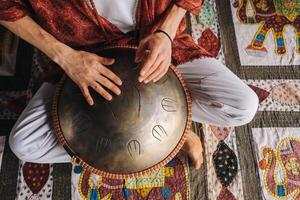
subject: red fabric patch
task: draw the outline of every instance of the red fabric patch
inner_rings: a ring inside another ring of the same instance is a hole
[[[218,197],[217,196],[217,200],[236,200],[236,198],[234,196],[226,187],[222,187],[222,189]]]
[[[210,127],[212,131],[212,132],[218,140],[225,140],[228,136],[231,131],[232,128],[230,127],[221,127],[213,126],[211,125]]]
[[[49,176],[50,166],[49,164],[38,164],[34,163],[26,162],[23,167],[23,173],[24,179],[26,183],[30,189],[34,194],[37,194],[44,186],[48,180]]]
[[[217,56],[219,51],[221,47],[220,41],[218,37],[208,28],[204,30],[201,36],[198,40],[198,44],[206,50],[211,53],[213,57],[215,57]]]
[[[269,95],[271,93],[265,90],[252,85],[248,85],[257,95],[259,99],[259,103],[263,102]]]

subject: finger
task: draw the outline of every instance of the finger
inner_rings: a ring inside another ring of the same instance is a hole
[[[156,77],[157,77],[162,73],[164,72],[164,68],[163,61],[156,70],[150,75],[146,78],[144,82],[147,83],[151,81]]]
[[[112,65],[115,61],[116,60],[112,58],[98,57],[98,62],[99,62],[104,65]]]
[[[81,86],[80,88],[86,100],[91,107],[94,103],[94,102],[91,96],[87,86]]]
[[[98,72],[104,76],[108,78],[118,85],[120,85],[118,86],[122,85],[122,81],[121,80],[117,75],[107,68],[101,65],[99,65],[98,68]]]
[[[110,101],[112,100],[112,96],[98,83],[97,82],[93,82],[90,86],[99,94],[107,100]]]
[[[97,82],[98,82],[103,86],[104,86],[113,92],[117,95],[120,95],[121,94],[121,90],[118,88],[120,87],[118,87],[108,79],[105,77],[101,75],[98,75],[96,78]]]
[[[142,67],[140,74],[142,76],[144,76],[150,69],[155,62],[157,58],[159,53],[159,49],[157,48],[153,48],[150,52],[146,58],[146,60]]]
[[[168,71],[169,67],[167,63],[166,66],[161,74],[156,77],[153,78],[153,81],[156,82],[162,78]]]
[[[136,52],[135,62],[141,62],[145,54],[146,49],[147,51],[146,44],[146,40],[142,40],[139,45]]]
[[[160,56],[158,56],[155,62],[152,66],[147,72],[145,75],[139,77],[139,82],[142,82],[150,76],[159,66],[163,60],[162,60]]]

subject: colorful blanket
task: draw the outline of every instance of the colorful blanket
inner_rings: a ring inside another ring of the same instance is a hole
[[[0,136],[0,175],[0,195],[1,199],[143,199],[158,199],[225,200],[236,200],[240,199],[255,200],[273,200],[277,199],[288,200],[295,200],[300,199],[300,114],[300,41],[299,37],[300,31],[300,0],[227,0],[221,1],[205,0],[201,11],[198,16],[188,15],[189,30],[195,41],[203,46],[241,78],[256,92],[259,97],[260,103],[256,117],[250,124],[240,127],[218,127],[207,125],[194,124],[194,128],[200,136],[204,146],[204,164],[198,172],[188,165],[188,161],[184,155],[180,155],[166,166],[152,174],[138,179],[112,180],[97,176],[86,171],[79,166],[72,166],[68,164],[38,164],[19,161],[8,148],[7,141],[8,128],[1,128],[5,124],[16,119],[39,85],[39,77],[43,71],[34,60],[27,59],[31,65],[29,69],[31,75],[25,88],[18,89],[0,88]],[[18,44],[19,51],[25,47]],[[0,82],[5,76],[0,73]],[[16,70],[20,67],[16,64]]]

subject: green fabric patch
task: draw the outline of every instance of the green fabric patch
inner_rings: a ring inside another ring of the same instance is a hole
[[[203,7],[202,7],[200,12],[198,16],[197,17],[197,18],[201,24],[202,23],[205,27],[209,27],[213,24],[215,16],[214,8],[212,4],[207,0],[205,0]]]

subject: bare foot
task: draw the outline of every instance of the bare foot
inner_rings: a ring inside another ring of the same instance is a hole
[[[202,153],[203,153],[202,144],[198,135],[193,132],[194,131],[189,131],[187,135],[187,138],[184,145],[182,149],[186,152],[193,162],[195,168],[198,170],[203,162],[203,158]]]

